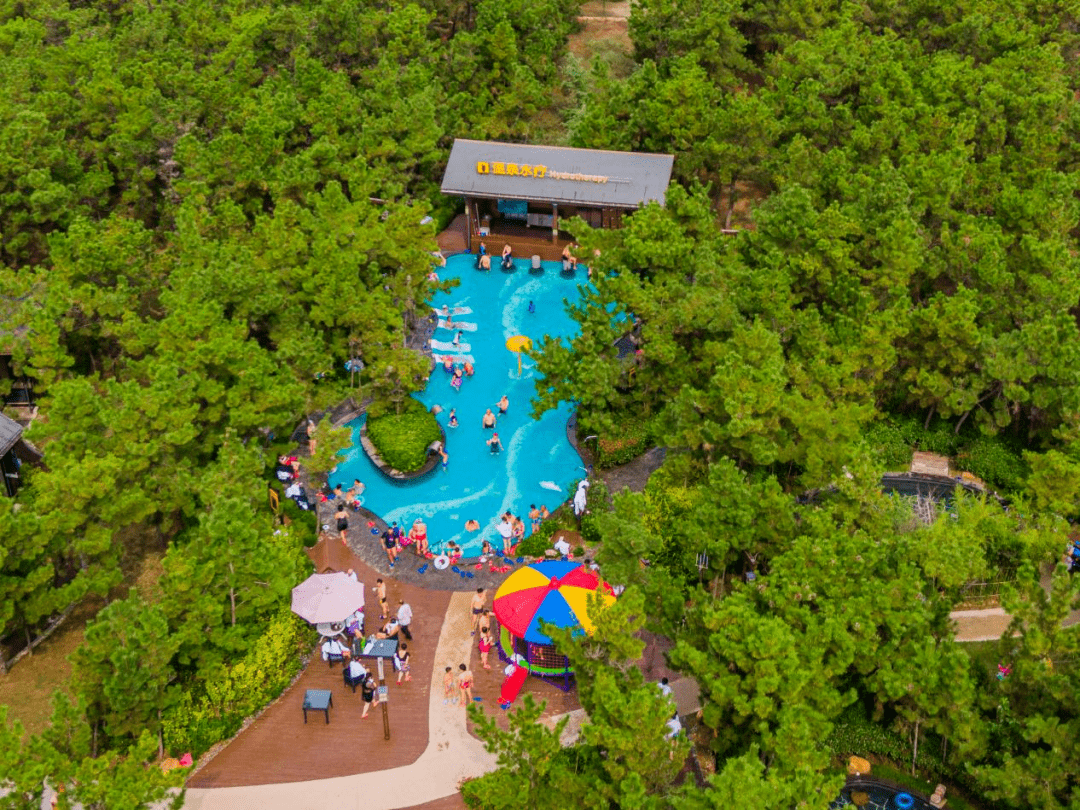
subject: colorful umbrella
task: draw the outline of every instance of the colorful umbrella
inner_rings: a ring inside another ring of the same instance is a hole
[[[496,618],[512,635],[536,644],[552,644],[551,639],[539,629],[542,620],[559,627],[578,628],[578,632],[590,633],[594,627],[587,613],[587,600],[592,592],[601,589],[605,606],[615,601],[611,586],[602,582],[595,572],[576,562],[546,561],[528,565],[518,570],[506,579],[496,593],[493,605]]]
[[[338,572],[329,574],[314,574],[292,590],[292,611],[312,624],[341,622],[348,618],[353,612],[364,606],[364,584],[356,581],[345,573]]]

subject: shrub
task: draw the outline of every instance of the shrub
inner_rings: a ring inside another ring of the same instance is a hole
[[[912,748],[906,736],[865,719],[859,712],[857,707],[852,707],[843,713],[824,744],[838,757],[873,754],[898,763],[910,763]],[[920,745],[916,766],[921,771],[939,777],[944,776],[945,769],[939,756],[933,753],[931,744]],[[924,742],[929,743],[929,734]]]
[[[963,447],[956,457],[957,465],[982,479],[997,489],[1008,492],[1017,492],[1023,489],[1030,472],[1027,462],[1019,454],[1012,451],[1000,438],[984,436],[976,439]]]
[[[595,466],[599,469],[605,469],[629,462],[649,449],[653,440],[652,422],[643,418],[626,418],[620,422],[618,434],[600,434],[597,441]]]
[[[879,458],[887,470],[906,470],[910,465],[913,451],[911,443],[907,439],[902,431],[895,425],[887,421],[879,421],[864,427],[863,436],[870,447]]]
[[[193,689],[185,691],[177,702],[163,713],[163,732],[166,748],[177,755],[189,751],[197,757],[215,744],[232,736],[240,729],[244,720],[277,697],[290,683],[301,667],[301,654],[310,647],[313,636],[310,626],[285,608],[269,621],[266,630],[243,659],[224,670],[218,678],[200,683]]]
[[[385,463],[402,472],[413,472],[421,468],[427,459],[427,449],[433,442],[442,438],[442,433],[436,418],[418,401],[409,398],[403,413],[399,415],[392,412],[369,413],[367,424],[367,436]]]

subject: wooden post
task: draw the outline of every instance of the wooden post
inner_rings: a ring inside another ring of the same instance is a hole
[[[558,238],[558,208],[556,202],[551,205],[553,209],[552,222],[552,240],[557,246]]]
[[[468,252],[472,253],[472,234],[473,230],[472,213],[472,203],[470,198],[466,196],[465,200],[467,221],[466,222],[466,245]]]

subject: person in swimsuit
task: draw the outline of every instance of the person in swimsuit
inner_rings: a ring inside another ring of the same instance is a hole
[[[505,244],[502,253],[502,259],[501,266],[505,269],[513,268],[512,248],[509,244]]]
[[[577,264],[577,258],[571,254],[571,245],[566,245],[562,252],[562,256],[563,270],[565,271],[576,270]]]
[[[463,705],[467,706],[473,701],[472,688],[474,681],[473,673],[469,670],[466,664],[463,663],[459,665],[460,674],[458,678],[459,685],[462,697],[461,698]]]
[[[453,340],[451,344],[455,347],[459,347],[463,336],[463,331],[458,331]]]
[[[525,529],[524,521],[519,517],[515,515],[513,523],[513,542],[515,547],[519,544],[524,537]]]
[[[394,567],[396,558],[400,550],[398,539],[389,529],[383,536],[383,540],[390,567]]]
[[[547,520],[550,516],[550,514],[546,506],[547,505],[540,505],[540,516],[542,521]]]
[[[447,546],[446,553],[451,563],[453,564],[460,560],[462,556],[462,549],[453,541],[448,541]]]
[[[476,589],[476,593],[472,598],[471,604],[472,616],[471,635],[475,635],[479,619],[485,608],[487,599],[485,589],[481,587]]]
[[[485,608],[482,613],[479,622],[479,631],[481,635],[490,635],[491,614],[489,610]]]
[[[479,530],[480,526],[479,521],[474,519],[466,521],[465,526],[466,531],[474,531]]]
[[[448,665],[445,669],[444,682],[444,698],[443,705],[446,705],[452,701],[455,706],[458,702],[458,691],[457,684],[453,675],[452,668]]]
[[[446,374],[454,374],[454,366],[451,355],[445,355],[443,362],[443,369]]]
[[[488,663],[488,655],[493,647],[493,640],[487,633],[482,633],[478,645],[482,666],[486,669],[490,669],[491,667]]]
[[[491,429],[495,427],[496,423],[496,418],[489,407],[484,415],[482,421],[482,425],[484,429]]]
[[[346,534],[349,527],[348,516],[344,502],[341,502],[335,514],[336,527],[340,535],[341,543],[347,544]]]
[[[466,376],[472,377],[474,373],[474,368],[471,362],[465,361],[463,366],[464,370]]]
[[[428,541],[426,524],[422,520],[418,518],[414,522],[408,536],[410,540],[414,545],[414,552],[419,556],[425,556],[428,552]]]
[[[380,577],[373,588],[380,607],[380,619],[385,619],[387,610],[387,596],[386,585]]]
[[[407,644],[402,643],[394,656],[394,664],[398,672],[397,681],[398,685],[402,683],[403,677],[406,682],[411,680],[410,668],[409,661],[410,655],[407,650]]]
[[[480,271],[490,271],[491,267],[491,261],[490,256],[485,254],[480,257],[479,266]]]
[[[496,454],[500,452],[503,448],[502,447],[501,441],[497,432],[495,432],[486,442],[490,449],[491,453]]]
[[[346,494],[346,500],[353,505],[354,508],[358,508],[364,503],[363,494],[366,487],[359,479],[354,479],[354,483],[352,487]]]
[[[449,415],[448,426],[451,428],[457,428],[459,424],[456,415],[456,410],[452,408]]]
[[[509,405],[508,397],[504,394],[498,403],[498,409],[501,415],[506,415]]]
[[[539,528],[541,520],[540,513],[535,504],[531,504],[530,509],[528,514],[531,522],[532,532],[535,533]]]
[[[453,375],[450,383],[453,389],[459,392],[463,381],[462,373],[460,369],[454,368]]]

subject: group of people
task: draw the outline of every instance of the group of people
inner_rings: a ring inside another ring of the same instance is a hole
[[[394,567],[398,556],[405,547],[411,546],[417,556],[426,558],[431,556],[428,538],[428,528],[421,518],[416,518],[407,533],[394,521],[382,534],[382,541],[390,567]]]
[[[325,502],[336,503],[337,507],[334,514],[334,525],[342,543],[347,545],[347,534],[349,527],[349,510],[350,506],[354,511],[360,509],[363,502],[363,493],[366,486],[358,479],[354,479],[354,484],[346,493],[339,482],[333,489],[322,495]]]
[[[563,271],[568,273],[577,270],[578,258],[571,251],[578,246],[566,244],[561,254]],[[491,267],[491,259],[485,242],[481,240],[477,253],[475,265],[477,270],[490,271]],[[501,268],[507,271],[514,270],[512,245],[506,243],[502,251]]]
[[[503,553],[509,555],[525,535],[525,523],[519,516],[515,516],[508,510],[503,514],[497,527],[497,531],[502,541]]]
[[[491,258],[487,250],[486,243],[481,241],[478,249],[476,262],[475,266],[477,270],[486,271],[490,271],[491,267]],[[506,243],[502,251],[501,264],[501,268],[508,271],[514,269],[512,250],[511,244]]]

